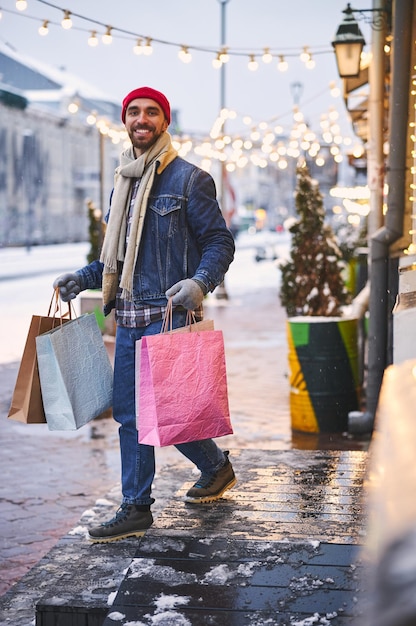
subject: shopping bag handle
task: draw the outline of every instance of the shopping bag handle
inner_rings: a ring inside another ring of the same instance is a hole
[[[173,306],[172,302],[173,296],[169,297],[160,333],[168,333],[173,331]],[[185,327],[189,327],[189,329],[192,333],[192,325],[197,323],[194,311],[187,310],[187,313],[185,323]]]
[[[65,318],[72,319],[72,313],[76,317],[75,311],[72,303],[70,300],[67,304],[68,306],[68,310],[66,313],[62,313],[62,308],[60,296],[59,291],[59,287],[54,289],[48,311],[48,317],[52,316],[54,319],[59,311],[59,318]],[[54,310],[52,308],[54,304]]]

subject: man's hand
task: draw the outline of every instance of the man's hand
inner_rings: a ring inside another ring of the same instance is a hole
[[[54,289],[59,288],[61,300],[64,302],[68,302],[73,299],[79,294],[81,290],[79,278],[77,274],[73,273],[67,273],[61,275],[54,280],[53,287]]]
[[[204,295],[202,288],[192,279],[186,279],[178,282],[165,292],[166,297],[170,298],[172,295],[172,305],[182,305],[185,309],[193,311],[199,307],[203,301]]]

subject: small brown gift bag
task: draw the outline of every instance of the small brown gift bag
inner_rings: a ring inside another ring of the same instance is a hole
[[[31,321],[17,377],[10,408],[7,418],[24,423],[46,423],[41,392],[36,349],[36,337],[71,319],[71,308],[68,304],[68,313],[62,316],[59,301],[59,293],[55,291],[50,304],[47,316],[33,315]],[[55,300],[55,307],[54,312],[51,316],[52,307]]]

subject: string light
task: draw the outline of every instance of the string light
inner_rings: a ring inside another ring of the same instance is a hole
[[[48,26],[49,23],[48,20],[44,20],[42,25],[38,30],[39,35],[44,36],[46,36],[47,35],[49,31]]]
[[[98,44],[99,43],[96,32],[94,29],[91,33],[90,37],[88,39],[88,45],[91,47],[96,47]]]
[[[283,55],[279,55],[279,61],[278,66],[277,66],[279,71],[283,72],[287,71],[288,67],[288,63],[286,62],[284,57]]]
[[[189,52],[188,48],[186,46],[182,46],[181,50],[178,53],[178,58],[184,63],[190,63],[192,60],[192,56]]]
[[[272,53],[271,55],[270,50],[267,46],[264,50],[264,55],[263,53],[262,59],[265,64],[268,64],[272,62],[273,58]]]
[[[141,43],[136,45],[133,49],[135,54],[142,54],[149,55],[153,53],[152,41],[165,45],[176,46],[179,48],[186,48],[188,53],[192,52],[192,47],[187,45],[179,44],[173,42],[145,37],[120,28],[107,26],[107,31],[103,37],[104,43],[110,43],[113,37],[112,32],[116,31],[129,37],[147,41],[145,45]],[[249,67],[252,72],[259,68],[255,57],[262,54],[262,61],[266,64],[270,64],[274,57],[279,57],[278,69],[283,72],[288,69],[284,54],[274,51],[268,47],[264,47],[262,51],[254,51],[247,53],[250,59],[249,63]],[[224,47],[219,53],[212,63],[215,68],[221,67],[221,64],[228,62],[231,55],[235,55],[239,56],[246,53],[239,50],[230,50]],[[72,27],[71,11],[62,9],[49,2],[45,2],[50,6],[64,12],[64,16],[61,23],[63,28],[68,29]],[[301,58],[310,70],[315,64],[308,46],[303,46],[303,50],[301,54]],[[103,23],[97,20],[92,19],[79,14],[73,13],[72,15],[89,22],[100,26],[105,27]],[[27,0],[16,0],[16,6],[19,11],[24,11],[28,4]],[[198,46],[194,49],[204,52],[212,54],[212,48],[206,48]],[[323,49],[319,45],[319,54],[325,53],[326,54],[333,53],[332,48]],[[286,53],[286,56],[295,56],[295,53]]]
[[[305,65],[307,69],[314,69],[315,67],[315,62],[313,59],[311,54],[309,54],[309,59],[306,61]]]
[[[258,68],[258,63],[255,59],[255,55],[253,54],[251,54],[249,58],[248,67],[249,70],[252,71],[256,71]]]
[[[335,82],[331,82],[330,85],[330,92],[331,96],[335,98],[339,97],[340,93],[340,89],[339,88],[336,84]]]
[[[339,113],[334,107],[330,107],[328,116],[331,121],[336,121],[338,118],[339,120]]]
[[[304,117],[302,112],[301,112],[297,106],[294,107],[294,112],[293,117],[295,122],[299,123],[303,121]]]
[[[219,54],[219,58],[222,64],[228,63],[229,59],[228,49],[225,47],[224,47]]]
[[[218,160],[224,163],[228,171],[234,171],[236,167],[240,168],[252,163],[261,168],[271,165],[280,169],[288,168],[288,157],[296,158],[300,153],[300,149],[307,153],[311,159],[324,161],[319,141],[323,141],[333,148],[330,156],[338,162],[342,160],[340,146],[345,143],[335,122],[336,116],[334,111],[329,113],[329,120],[319,139],[315,138],[300,114],[295,131],[296,135],[291,138],[292,145],[278,147],[278,138],[285,134],[282,127],[276,127],[277,131],[272,133],[267,123],[263,122],[252,128],[252,122],[244,118],[243,123],[251,126],[250,138],[223,136],[225,120],[236,116],[235,112],[223,111],[215,140],[204,142],[207,161]],[[265,47],[262,52],[253,51],[247,55],[249,60],[248,67],[250,71],[257,71],[259,64],[257,60],[261,54],[262,62],[269,64],[277,57],[279,71],[286,71],[288,67],[284,54],[272,53],[271,48]],[[109,122],[98,121],[95,113],[88,115],[87,124],[94,125],[114,143],[124,141],[118,130],[114,130]],[[135,36],[136,44],[133,49],[135,54],[151,55],[153,51],[152,42],[157,41],[149,37]],[[232,54],[240,55],[245,53],[230,50],[224,46],[216,55],[212,65],[220,67],[228,61]],[[178,55],[183,62],[191,62],[190,47],[183,44],[177,45],[179,50]],[[308,47],[304,45],[302,53],[302,60],[309,69],[316,64]],[[182,136],[179,140],[180,150],[188,152],[192,150],[197,154],[197,147],[188,141],[187,144]],[[113,38],[112,31],[127,32],[107,25],[102,41],[109,43]],[[72,24],[71,12],[62,9],[64,16],[61,23],[63,28],[70,28]],[[88,45],[93,46],[98,45],[97,30],[89,31]],[[47,33],[50,22],[45,20],[38,32]],[[330,83],[331,95],[335,96],[340,94],[334,83]],[[73,102],[68,107],[75,114],[79,109],[79,103]],[[196,48],[212,54],[212,50]],[[416,167],[414,163],[412,173],[416,176]],[[175,45],[161,40],[161,44]],[[289,53],[289,58],[296,55]],[[415,88],[411,89],[413,96]],[[83,17],[72,13],[76,17]],[[416,196],[412,190],[412,197]],[[413,154],[416,155],[416,146]],[[129,36],[134,35],[128,31]],[[250,152],[250,158],[246,155]],[[214,141],[218,142],[215,146]]]
[[[97,121],[97,117],[95,112],[92,112],[87,116],[86,120],[89,125],[95,125]]]
[[[68,110],[71,114],[75,114],[78,112],[79,108],[79,103],[75,101],[72,101],[68,106]]]
[[[302,51],[300,55],[300,60],[304,63],[306,64],[310,58],[310,54],[308,50],[308,46],[304,46]]]
[[[70,11],[66,10],[64,10],[64,16],[61,23],[63,29],[68,30],[72,28],[72,24],[71,15]]]
[[[412,221],[408,233],[410,237],[410,243],[405,253],[412,256],[416,255],[416,205],[415,207],[416,201],[416,113],[415,116],[409,123],[409,142],[411,146],[411,155],[413,162],[410,167],[410,178],[408,194],[409,201],[412,205],[410,217]],[[413,72],[410,92],[412,99],[413,110],[416,111],[416,74]],[[416,66],[413,66],[413,71],[416,71]]]
[[[219,52],[216,57],[212,62],[212,66],[216,69],[217,69],[221,68],[222,64],[221,57],[221,53]]]
[[[136,44],[133,49],[133,52],[137,55],[141,55],[143,52],[142,38],[138,38]]]
[[[143,54],[147,56],[150,56],[153,52],[152,43],[152,39],[147,37],[146,42],[143,48]]]
[[[112,28],[111,26],[108,26],[107,25],[105,34],[102,37],[102,41],[105,45],[109,45],[111,44],[113,39],[111,34]]]

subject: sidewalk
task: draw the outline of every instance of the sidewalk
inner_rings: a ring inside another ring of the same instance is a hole
[[[42,426],[25,426],[3,419],[1,433],[3,449],[0,464],[3,480],[0,520],[2,529],[0,591],[4,592],[21,577],[63,537],[53,553],[62,555],[64,569],[69,567],[70,559],[62,546],[62,540],[67,545],[76,540],[76,550],[85,557],[89,546],[80,545],[77,530],[78,524],[93,523],[96,517],[105,517],[120,501],[117,429],[112,419],[98,420],[75,433],[52,433]],[[369,442],[352,440],[346,437],[293,436],[290,426],[285,325],[286,315],[280,305],[278,295],[278,272],[271,262],[253,263],[253,249],[240,249],[226,279],[227,300],[220,300],[211,294],[205,304],[205,317],[214,319],[215,327],[223,331],[225,339],[230,408],[235,435],[221,439],[221,446],[232,450],[285,451],[293,449],[365,450]],[[192,480],[191,465],[173,448],[157,450],[158,473],[154,487],[156,518],[184,482]],[[0,407],[2,416],[6,415],[18,364],[9,364],[0,368],[4,384],[8,384],[8,391],[0,390]],[[119,564],[119,573],[128,565],[131,552],[122,541],[114,550],[119,553],[117,558],[112,552],[112,566]],[[37,601],[46,590],[47,581],[42,579],[40,586],[29,590],[28,585],[21,601],[30,605]],[[9,594],[3,598],[4,615],[12,626],[27,626],[24,622],[11,622],[12,612],[6,607],[16,607],[16,597],[11,586]],[[99,548],[95,553],[102,566],[105,550]],[[25,586],[23,582],[14,588],[21,594]],[[121,582],[112,568],[113,582]],[[101,577],[98,569],[98,578],[108,578],[108,569]]]

